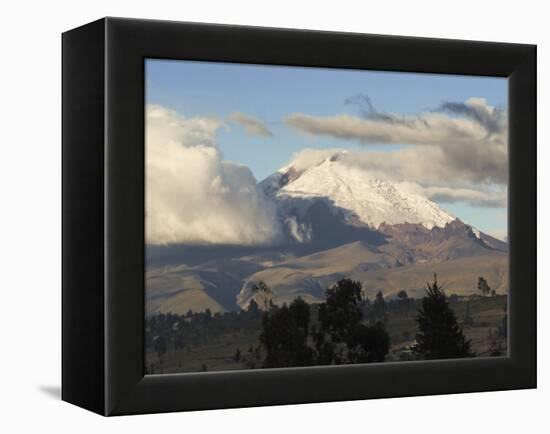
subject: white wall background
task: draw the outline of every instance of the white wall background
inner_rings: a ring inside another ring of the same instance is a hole
[[[543,223],[550,214],[546,189],[550,188],[550,173],[544,166],[550,162],[548,146],[549,59],[545,50],[549,44],[548,17],[544,2],[527,0],[519,2],[464,0],[457,2],[396,0],[377,2],[339,0],[335,2],[214,0],[186,1],[77,1],[65,2],[51,1],[4,1],[0,7],[0,112],[0,271],[0,431],[6,433],[45,431],[90,433],[103,432],[253,432],[272,433],[317,432],[404,432],[408,433],[541,432],[548,428],[549,377],[548,372],[548,298],[549,225]],[[60,401],[60,233],[60,226],[61,32],[106,15],[132,17],[390,34],[531,43],[539,45],[539,233],[539,386],[538,390],[260,408],[105,419]]]

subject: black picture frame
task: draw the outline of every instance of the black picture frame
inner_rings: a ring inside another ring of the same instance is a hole
[[[263,28],[112,18],[105,18],[62,34],[63,178],[62,399],[103,415],[115,415],[422,395],[504,390],[536,387],[536,46],[528,45]],[[208,61],[509,77],[509,351],[507,357],[433,361],[144,376],[144,61],[148,58]]]

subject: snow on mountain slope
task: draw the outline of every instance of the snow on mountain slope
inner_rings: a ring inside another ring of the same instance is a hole
[[[279,202],[283,209],[303,211],[316,198],[326,201],[336,211],[341,211],[349,221],[358,221],[376,229],[383,223],[390,225],[402,223],[418,223],[430,229],[435,226],[442,227],[456,219],[433,202],[417,194],[391,182],[372,178],[363,170],[352,168],[340,162],[336,154],[326,159],[319,164],[309,168],[301,173],[289,165],[267,178],[261,183],[266,193],[273,196]]]

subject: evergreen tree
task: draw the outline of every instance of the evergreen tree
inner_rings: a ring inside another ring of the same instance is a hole
[[[418,312],[417,321],[419,328],[416,338],[416,344],[413,349],[422,359],[434,359],[457,358],[472,357],[476,354],[471,351],[470,344],[471,342],[464,337],[462,329],[458,325],[456,317],[454,313],[449,306],[447,299],[441,288],[437,282],[437,277],[434,273],[434,281],[431,285],[427,283],[426,296],[423,298],[421,307]]]

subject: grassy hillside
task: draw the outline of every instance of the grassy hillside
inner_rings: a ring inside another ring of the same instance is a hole
[[[386,297],[394,295],[401,289],[406,289],[410,296],[417,297],[423,296],[424,289],[427,281],[432,278],[434,273],[441,277],[441,284],[448,294],[470,295],[478,292],[477,287],[478,277],[483,276],[487,281],[490,287],[500,294],[505,294],[508,290],[508,257],[506,253],[496,252],[494,254],[474,257],[452,259],[447,261],[424,263],[386,269],[373,270],[352,275],[354,279],[361,281],[368,294],[373,294],[381,290]]]
[[[378,291],[382,291],[385,297],[394,297],[399,290],[406,289],[410,296],[422,297],[426,283],[432,278],[434,272],[445,278],[441,283],[447,292],[462,295],[469,295],[477,293],[478,276],[485,276],[490,287],[502,295],[508,291],[508,255],[502,252],[493,252],[489,255],[451,259],[438,262],[418,263],[407,265],[396,264],[394,259],[387,255],[370,251],[364,246],[357,242],[339,248],[308,256],[285,261],[279,265],[256,273],[249,277],[249,281],[263,281],[268,284],[275,294],[274,299],[277,303],[289,302],[297,296],[301,296],[310,302],[322,302],[325,289],[343,277],[349,277],[362,283],[366,295],[373,298]],[[237,301],[243,307],[247,306],[252,294],[241,298]]]

